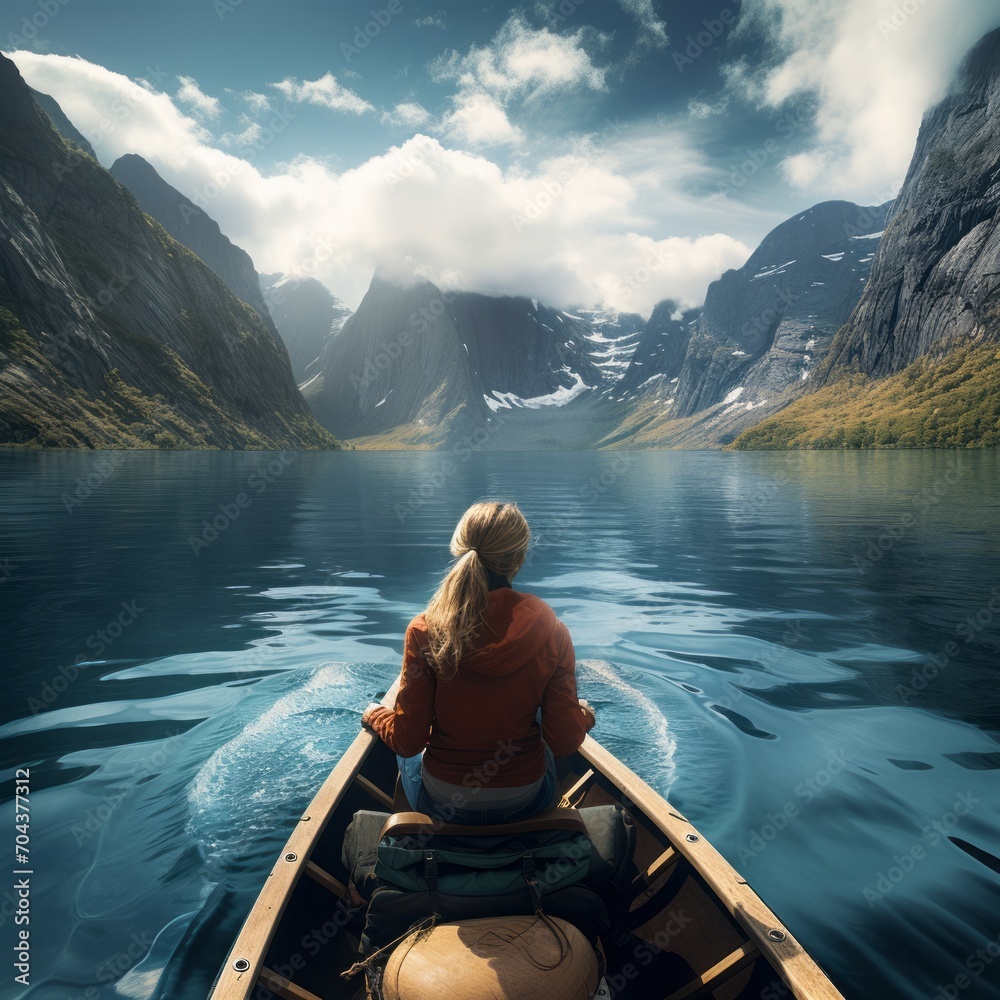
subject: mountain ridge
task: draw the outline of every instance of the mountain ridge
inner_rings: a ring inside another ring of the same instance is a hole
[[[1000,340],[1000,128],[1000,28],[983,37],[969,52],[944,98],[925,114],[903,187],[892,211],[868,283],[855,309],[838,333],[816,379],[814,398],[806,397],[737,438],[735,447],[829,446],[832,439],[866,443],[852,446],[903,446],[917,442],[961,441],[968,445],[993,440],[988,398],[962,417],[932,399],[970,376],[968,365],[959,366],[960,375],[951,370],[951,354],[970,352],[991,370],[1000,363],[987,348]],[[926,406],[910,407],[894,387],[909,382],[922,384]],[[942,433],[943,413],[956,422],[956,434]],[[891,378],[895,381],[879,390],[878,381]],[[987,377],[981,385],[997,384]]]
[[[248,305],[235,298],[218,276],[139,209],[132,195],[92,158],[75,153],[71,167],[63,167],[69,146],[34,100],[13,62],[0,56],[0,134],[0,373],[0,442],[37,447],[211,447],[238,448],[335,447],[337,442],[313,420],[294,384],[284,348]]]

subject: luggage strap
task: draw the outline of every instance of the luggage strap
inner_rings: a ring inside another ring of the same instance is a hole
[[[528,852],[522,856],[522,876],[531,896],[532,904],[535,913],[541,917],[543,913],[539,885],[536,875],[536,867],[533,853]]]

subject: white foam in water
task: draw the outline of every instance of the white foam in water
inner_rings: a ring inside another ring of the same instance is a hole
[[[598,722],[592,734],[658,792],[666,795],[674,780],[676,743],[670,731],[667,720],[655,702],[628,680],[621,668],[605,660],[584,659],[577,662],[578,689],[580,696],[595,704]]]
[[[187,795],[190,818],[187,827],[205,860],[224,860],[242,855],[304,805],[359,730],[360,711],[375,690],[390,683],[395,667],[388,664],[335,664],[324,665],[306,674],[300,685],[282,695],[211,755],[192,780]]]

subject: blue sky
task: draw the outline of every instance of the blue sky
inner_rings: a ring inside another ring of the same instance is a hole
[[[965,50],[1000,20],[992,0],[747,0],[723,4],[654,0],[545,0],[517,7],[395,0],[337,3],[266,0],[177,0],[160,4],[97,0],[8,0],[0,27],[3,46],[31,85],[56,97],[107,165],[124,152],[137,152],[217,220],[228,235],[252,254],[259,270],[311,272],[355,306],[375,265],[397,263],[447,285],[533,295],[557,305],[598,303],[646,313],[665,296],[696,305],[723,268],[739,265],[771,227],[811,204],[834,197],[877,204],[895,195],[909,160],[922,112],[941,95]]]

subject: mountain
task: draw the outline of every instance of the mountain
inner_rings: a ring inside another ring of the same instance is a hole
[[[321,379],[325,356],[335,335],[339,333],[351,313],[350,309],[338,299],[318,279],[294,275],[275,274],[260,276],[260,286],[265,304],[288,351],[295,380],[300,386],[312,379]],[[321,388],[319,383],[313,389]]]
[[[643,328],[628,365],[616,389],[622,398],[656,383],[676,384],[684,369],[684,363],[693,330],[701,314],[701,309],[683,310],[675,300],[664,300],[657,304]]]
[[[31,94],[35,101],[45,113],[56,130],[62,137],[73,143],[97,161],[97,155],[92,145],[80,131],[75,127],[54,98],[47,94],[31,89]]]
[[[947,96],[924,116],[909,169],[890,221],[870,283],[831,352],[829,372],[841,365],[854,364],[865,374],[876,377],[896,372],[944,341],[955,338],[995,341],[1000,338],[997,311],[1000,306],[1000,183],[1000,32],[1000,28],[984,37],[969,53]]]
[[[594,324],[577,315],[548,308],[529,298],[443,291],[427,280],[378,270],[357,310],[331,342],[320,387],[305,393],[318,420],[340,437],[369,439],[369,445],[437,447],[474,435],[485,446],[557,447],[562,418],[556,411],[572,400],[599,397],[604,378],[593,353]],[[577,425],[567,440],[581,441],[591,432]]]
[[[905,181],[891,213],[870,278],[857,305],[835,339],[816,380],[816,390],[738,440],[739,447],[820,447],[988,444],[995,440],[998,424],[996,392],[967,397],[963,413],[954,412],[947,398],[957,388],[967,389],[971,371],[986,366],[976,379],[982,388],[1000,384],[1000,353],[991,347],[1000,340],[1000,67],[1000,28],[986,35],[969,53],[944,99],[925,114]]]
[[[159,222],[173,238],[194,252],[220,277],[237,297],[254,307],[263,322],[272,332],[278,333],[262,296],[258,276],[251,258],[245,251],[231,242],[221,231],[217,223],[202,209],[166,182],[146,160],[136,154],[126,154],[116,160],[110,168],[111,174],[131,192],[141,209]]]
[[[818,204],[772,229],[742,267],[728,271],[710,285],[702,309],[683,311],[670,299],[656,306],[619,387],[621,397],[630,403],[620,425],[602,445],[705,447],[730,441],[739,432],[803,393],[836,334],[855,306],[867,281],[890,204],[865,207],[837,200]]]
[[[66,157],[66,143],[39,108],[13,62],[0,56],[0,441],[33,446],[82,447],[208,447],[267,449],[336,446],[334,439],[314,422],[294,384],[285,349],[252,308],[236,298],[214,272],[141,211],[131,194],[89,156]]]

